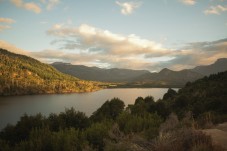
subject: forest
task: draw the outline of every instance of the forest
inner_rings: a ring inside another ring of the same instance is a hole
[[[61,73],[51,66],[43,63],[30,57],[13,53],[3,49],[0,49],[0,95],[13,95],[36,94],[61,93],[84,92],[89,92],[101,89],[98,82],[94,82],[81,80],[71,76]]]
[[[76,111],[73,107],[68,109],[58,114],[53,113],[46,117],[41,114],[32,116],[25,114],[19,120],[16,125],[7,125],[0,133],[0,151],[22,151],[26,150],[43,151],[116,151],[147,151],[151,150],[156,151],[220,151],[224,150],[221,146],[213,144],[211,137],[201,132],[200,129],[212,127],[213,125],[227,121],[227,72],[222,72],[198,80],[194,82],[187,83],[185,87],[181,89],[177,92],[173,89],[169,89],[162,99],[155,102],[152,96],[142,97],[138,97],[133,104],[126,107],[123,101],[118,98],[109,99],[89,117],[80,111]]]

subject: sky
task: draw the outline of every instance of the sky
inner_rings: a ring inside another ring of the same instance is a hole
[[[46,63],[50,63],[58,61],[89,66],[95,66],[103,68],[113,68],[144,69],[153,72],[157,72],[164,68],[168,68],[176,71],[196,67],[194,66],[211,64],[219,58],[227,58],[227,0],[0,0],[0,47],[14,52],[28,55]]]

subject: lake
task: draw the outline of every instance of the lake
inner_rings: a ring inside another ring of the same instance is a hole
[[[94,92],[86,93],[62,94],[40,95],[13,96],[5,97],[0,97],[0,130],[8,124],[6,123],[14,124],[18,121],[23,114],[26,113],[29,115],[34,115],[38,113],[42,113],[42,114],[47,116],[51,113],[57,113],[64,112],[65,108],[69,108],[73,107],[77,110],[85,113],[89,116],[95,111],[107,100],[117,97],[124,101],[125,105],[132,104],[134,103],[135,99],[139,96],[145,97],[149,95],[154,97],[155,101],[162,97],[167,92],[168,88],[125,88],[123,89],[106,89]]]

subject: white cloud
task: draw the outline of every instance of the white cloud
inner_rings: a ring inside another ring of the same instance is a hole
[[[209,6],[211,7],[203,12],[207,15],[212,14],[214,14],[219,15],[223,12],[227,11],[227,4],[226,6],[218,5],[216,6]]]
[[[33,2],[25,2],[22,0],[11,0],[11,3],[15,5],[16,7],[23,8],[27,10],[31,11],[38,14],[41,13],[42,10],[39,5]]]
[[[10,18],[0,18],[0,23],[6,23],[11,24],[15,22],[16,21]]]
[[[141,5],[141,3],[139,2],[122,2],[116,1],[116,4],[120,6],[121,8],[121,13],[125,15],[129,15],[133,13],[133,11]]]
[[[55,24],[51,29],[47,31],[48,34],[54,36],[59,39],[54,40],[52,44],[60,44],[60,49],[68,50],[66,51],[60,50],[60,52],[56,51],[47,51],[40,53],[36,53],[37,57],[43,60],[49,58],[53,58],[58,59],[62,61],[71,62],[75,64],[82,64],[91,66],[108,67],[115,67],[137,69],[149,69],[150,66],[154,65],[158,62],[163,61],[161,62],[168,61],[174,57],[162,56],[171,53],[164,48],[163,48],[161,44],[147,39],[144,39],[134,34],[127,35],[117,34],[110,31],[101,29],[85,24],[83,24],[78,27],[68,27],[64,24]],[[147,58],[145,57],[149,54],[151,57]],[[58,55],[61,54],[61,57]]]
[[[51,44],[61,44],[60,48],[71,52],[72,53],[67,53],[61,50],[60,52],[61,56],[59,58],[59,54],[56,50],[55,52],[51,51],[51,58],[62,59],[61,61],[71,62],[75,64],[83,64],[91,66],[108,67],[114,67],[136,69],[146,69],[150,70],[152,68],[158,69],[154,66],[160,62],[165,62],[174,59],[174,56],[172,56],[173,51],[163,48],[161,44],[147,39],[144,39],[134,34],[126,35],[119,34],[113,33],[107,30],[100,29],[86,24],[83,24],[78,27],[68,27],[63,24],[56,24],[49,30],[46,32],[50,35],[55,36],[60,39],[56,40]],[[36,56],[43,59],[49,56],[50,51],[47,53],[37,53]]]
[[[47,33],[58,38],[60,38],[53,43],[56,44],[60,44],[60,49],[61,54],[63,53],[62,57],[56,56],[59,52],[57,51],[51,53],[51,58],[62,59],[61,61],[70,62],[77,64],[83,64],[92,66],[99,65],[99,67],[105,66],[110,68],[111,67],[125,68],[136,69],[147,69],[151,71],[158,71],[161,69],[166,67],[171,69],[178,70],[185,68],[192,68],[198,65],[203,65],[212,63],[217,59],[221,57],[227,57],[227,39],[211,42],[201,42],[188,44],[188,46],[179,50],[170,50],[165,48],[160,44],[150,40],[141,38],[133,34],[129,35],[125,35],[113,33],[107,30],[103,30],[83,23],[80,27],[67,27],[63,24],[57,24],[50,29]],[[48,53],[39,53],[39,58],[48,58]],[[63,50],[69,51],[71,53],[64,52]]]
[[[208,42],[201,42],[189,43],[187,47],[181,49],[186,53],[176,57],[178,61],[173,61],[173,64],[178,65],[187,65],[192,67],[200,65],[207,65],[212,63],[216,61],[217,59],[222,58],[227,58],[227,39],[222,39],[220,40]]]
[[[196,4],[196,0],[180,0],[183,4],[190,5],[195,5]]]
[[[64,48],[69,49],[80,49],[85,51],[89,50],[89,51],[106,53],[126,55],[131,55],[148,53],[152,53],[153,55],[157,54],[158,55],[167,53],[165,48],[163,48],[161,44],[145,39],[140,38],[140,37],[133,34],[127,36],[113,33],[107,30],[103,30],[86,24],[83,24],[78,27],[66,27],[62,24],[56,24],[47,32],[49,35],[53,35],[59,37],[63,37],[67,38],[74,37],[75,39],[69,43],[67,42],[65,43]]]
[[[1,23],[0,25],[0,32],[6,29],[10,29],[12,27],[10,26],[5,24],[7,24],[11,24],[15,22],[13,19],[9,18],[0,18],[0,23]],[[2,24],[3,24],[5,25],[1,25]]]

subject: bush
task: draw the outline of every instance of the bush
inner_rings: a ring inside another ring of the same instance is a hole
[[[105,145],[104,140],[108,138],[108,132],[112,124],[112,123],[108,121],[105,121],[101,123],[96,123],[92,124],[89,128],[86,129],[85,134],[86,138],[91,146],[96,149],[100,150],[101,151],[103,150],[104,146]]]
[[[217,146],[213,145],[211,137],[206,135],[200,131],[196,131],[189,129],[179,129],[177,130],[167,134],[160,137],[155,141],[153,150],[156,151],[181,151],[185,150],[192,151],[204,151],[202,150],[211,151],[222,151],[222,148]]]
[[[68,128],[72,127],[80,129],[84,129],[88,127],[89,125],[89,120],[87,116],[83,112],[75,111],[75,109],[73,108],[69,109],[65,109],[65,112],[61,112],[59,115],[59,118],[62,123],[58,125],[60,125],[63,128]]]
[[[35,128],[41,128],[46,124],[45,119],[46,118],[41,115],[42,114],[38,114],[34,116],[29,116],[26,114],[24,114],[20,119],[20,120],[15,126],[9,125],[4,128],[1,132],[0,134],[0,138],[8,141],[12,144],[14,144],[24,140],[28,139],[30,131]]]
[[[124,106],[125,106],[123,101],[118,98],[114,98],[109,101],[106,101],[98,110],[93,113],[91,117],[92,121],[99,122],[106,119],[110,119],[115,120],[118,116],[119,114],[123,112],[124,108]]]
[[[133,115],[126,112],[124,112],[118,117],[117,122],[119,126],[119,129],[125,133],[125,134],[136,133],[144,132],[146,137],[150,139],[151,138],[152,138],[158,134],[158,129],[162,121],[162,119],[157,114],[153,114],[147,113],[147,114],[142,116],[140,115]]]

